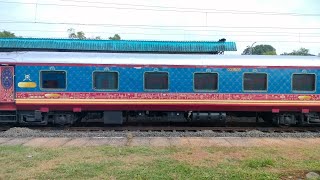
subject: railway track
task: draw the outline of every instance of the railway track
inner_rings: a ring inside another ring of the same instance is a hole
[[[89,127],[27,127],[32,130],[49,131],[54,131],[77,132],[102,132],[106,131],[121,132],[128,132],[132,131],[137,132],[213,132],[222,133],[229,132],[227,133],[239,132],[258,131],[266,133],[294,133],[298,132],[300,133],[307,132],[320,133],[320,127],[253,127],[249,126],[239,127],[230,127],[202,126],[204,127],[196,126],[198,127],[190,126],[132,126],[128,126],[104,127],[95,127],[97,126]],[[7,131],[12,127],[0,127],[0,131]]]

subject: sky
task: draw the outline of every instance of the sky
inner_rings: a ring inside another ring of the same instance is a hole
[[[125,40],[167,40],[190,41],[216,41],[222,38],[236,42],[238,52],[227,52],[224,54],[240,54],[248,46],[263,44],[272,45],[277,51],[277,55],[286,52],[291,52],[302,47],[309,49],[312,54],[318,55],[320,51],[320,0],[219,0],[199,0],[195,1],[179,0],[138,0],[132,1],[124,0],[5,0],[0,0],[0,31],[6,30],[13,32],[18,36],[40,38],[68,38],[68,28],[73,28],[77,31],[83,31],[87,37],[94,37],[99,36],[105,39],[117,33]]]

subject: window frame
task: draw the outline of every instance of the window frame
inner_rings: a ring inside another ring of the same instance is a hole
[[[68,74],[66,70],[40,70],[39,73],[39,80],[40,86],[39,86],[41,91],[66,91],[68,88]],[[65,88],[43,88],[42,77],[42,72],[65,72]]]
[[[315,73],[292,73],[291,78],[291,92],[296,93],[316,93],[317,89],[317,74]],[[305,75],[314,75],[314,85],[315,89],[312,91],[305,91],[293,90],[293,76],[296,75],[302,75],[300,74]]]
[[[95,91],[119,91],[120,82],[120,78],[118,77],[120,77],[120,73],[117,71],[102,71],[96,70],[92,72],[92,89]],[[117,84],[117,88],[115,89],[97,89],[94,87],[95,83],[94,78],[94,73],[96,72],[100,73],[98,72],[111,73],[117,73],[117,79],[118,83]]]
[[[218,92],[219,90],[219,73],[217,72],[193,72],[193,91],[196,92]],[[195,89],[195,74],[217,74],[217,89],[215,90],[201,90]]]
[[[168,71],[145,71],[143,74],[143,90],[146,91],[169,91],[170,87],[170,75]],[[146,73],[166,73],[168,76],[168,88],[166,89],[146,89],[145,84],[145,77]]]
[[[245,92],[268,92],[269,84],[269,74],[265,72],[244,72],[242,76],[242,91]],[[245,74],[265,74],[266,76],[266,83],[267,81],[266,86],[266,90],[245,90],[244,87],[244,83],[245,77],[244,79]]]

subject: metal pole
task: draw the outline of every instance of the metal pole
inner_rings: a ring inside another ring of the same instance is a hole
[[[253,45],[257,42],[255,42],[251,45],[250,50],[250,55],[252,55],[253,49]]]

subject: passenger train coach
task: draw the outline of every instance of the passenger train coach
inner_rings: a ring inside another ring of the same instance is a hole
[[[0,53],[1,90],[0,99],[0,123],[18,123],[23,125],[72,124],[83,122],[102,122],[106,124],[119,124],[143,120],[148,121],[193,122],[217,122],[224,123],[227,116],[256,116],[279,125],[292,125],[319,124],[320,100],[320,88],[319,84],[320,70],[320,58],[315,56],[304,57],[282,56],[239,56],[191,54],[117,53],[95,52],[56,52],[34,51],[9,51]]]

